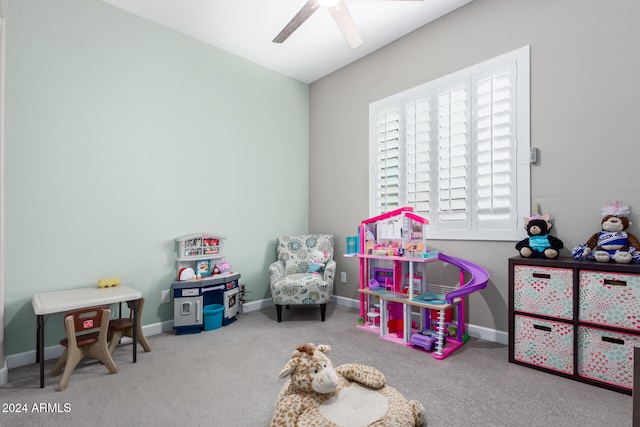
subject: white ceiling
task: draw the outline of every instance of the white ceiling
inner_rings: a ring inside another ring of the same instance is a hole
[[[296,13],[300,10],[307,0],[102,0],[108,3],[249,60],[304,82],[310,83],[378,49],[428,23],[472,1],[468,0],[380,1],[345,0],[364,44],[352,51],[327,9],[320,8],[282,44],[272,43],[274,38]]]

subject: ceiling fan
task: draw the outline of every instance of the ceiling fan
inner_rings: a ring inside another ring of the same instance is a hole
[[[363,43],[350,13],[346,6],[345,0],[309,0],[300,10],[287,24],[273,40],[274,43],[282,43],[295,31],[317,10],[321,7],[327,8],[352,49],[359,47]],[[365,0],[368,1],[424,1],[422,0]]]

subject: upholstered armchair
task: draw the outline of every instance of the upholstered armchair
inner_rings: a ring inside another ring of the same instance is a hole
[[[321,320],[325,322],[326,305],[332,295],[336,264],[334,258],[334,235],[320,234],[307,234],[309,235],[283,236],[278,238],[276,244],[277,260],[269,266],[270,286],[273,302],[276,306],[278,323],[282,318],[282,306],[298,305],[319,304],[321,311]],[[328,260],[320,271],[315,273],[311,273],[312,256],[316,250],[327,252]]]

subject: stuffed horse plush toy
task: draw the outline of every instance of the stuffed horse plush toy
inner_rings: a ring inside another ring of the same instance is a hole
[[[290,377],[285,384],[278,397],[274,414],[271,421],[271,427],[347,427],[351,426],[390,427],[417,427],[423,424],[424,408],[420,401],[408,401],[395,389],[385,384],[385,377],[380,371],[372,367],[356,364],[345,364],[334,369],[332,363],[325,354],[332,348],[328,345],[317,345],[309,343],[298,346],[292,354],[291,359],[279,374],[280,378]]]

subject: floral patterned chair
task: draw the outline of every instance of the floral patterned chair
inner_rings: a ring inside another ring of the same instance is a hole
[[[307,234],[309,235],[286,236],[278,237],[276,244],[277,260],[269,266],[270,285],[272,298],[277,310],[277,320],[281,323],[282,313],[282,306],[315,304],[319,304],[321,309],[321,320],[325,322],[326,305],[332,295],[336,264],[334,258],[334,235],[320,234]],[[310,272],[311,257],[315,250],[328,252],[328,260],[321,271],[317,273]]]

